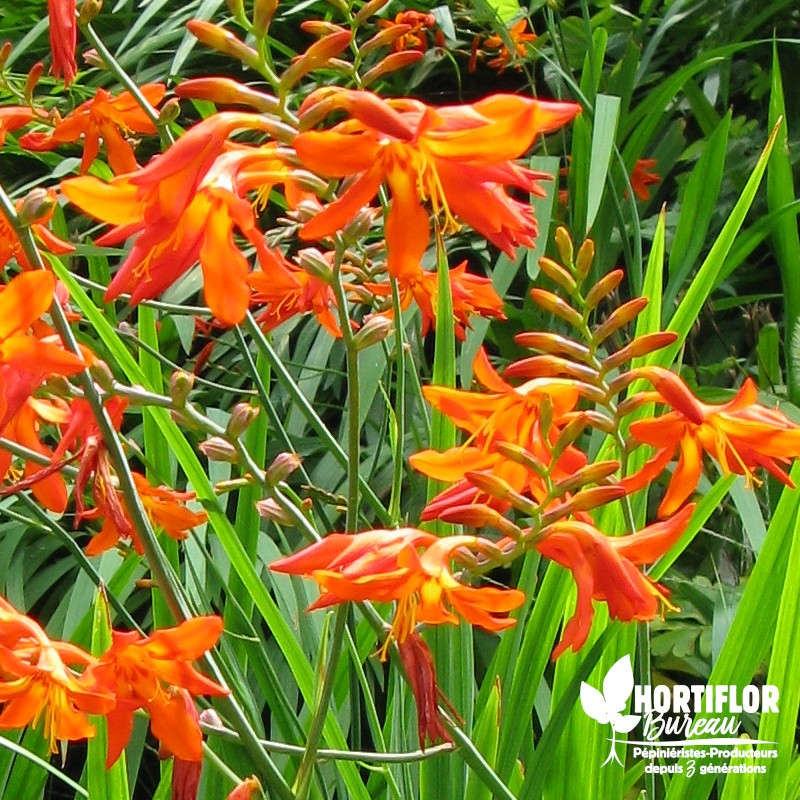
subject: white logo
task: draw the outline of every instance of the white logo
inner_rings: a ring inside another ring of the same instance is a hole
[[[610,724],[612,729],[611,750],[602,767],[613,759],[622,767],[622,763],[616,753],[616,733],[629,733],[642,718],[638,715],[620,713],[626,708],[634,687],[634,680],[630,656],[626,655],[614,664],[609,670],[604,679],[602,693],[585,682],[581,682],[580,700],[584,712],[601,724]]]
[[[625,655],[609,669],[603,681],[602,692],[585,682],[581,682],[580,701],[584,712],[600,724],[611,726],[611,749],[602,767],[612,761],[624,766],[616,752],[617,734],[628,734],[641,722],[643,740],[627,740],[627,745],[633,745],[633,755],[649,760],[644,772],[681,774],[685,763],[665,764],[664,759],[701,759],[700,773],[723,774],[741,772],[765,773],[766,765],[755,763],[777,758],[777,751],[771,747],[775,742],[748,738],[739,734],[741,713],[778,713],[779,690],[774,685],[662,685],[635,685],[630,655]],[[696,761],[688,761],[688,770],[694,771]],[[624,713],[629,704],[635,713]],[[751,763],[736,763],[744,758],[750,759]],[[752,749],[767,744],[767,749]],[[661,758],[662,764],[653,762]]]

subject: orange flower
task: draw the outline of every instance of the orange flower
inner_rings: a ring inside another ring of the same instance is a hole
[[[24,106],[5,106],[0,109],[0,147],[2,147],[5,141],[6,134],[19,128],[34,120],[34,113],[31,108]]]
[[[65,86],[69,85],[77,74],[77,66],[75,56],[77,40],[76,0],[48,0],[49,29],[52,58],[51,72],[56,77],[63,77]]]
[[[274,562],[269,568],[274,571],[311,577],[319,584],[322,593],[309,610],[349,601],[398,602],[390,634],[381,650],[381,657],[385,660],[390,640],[402,644],[414,631],[417,623],[436,625],[446,623],[457,624],[459,614],[470,623],[491,631],[501,630],[515,624],[505,614],[522,604],[525,595],[516,590],[488,587],[474,588],[460,584],[449,569],[449,561],[463,551],[484,551],[496,549],[492,542],[475,536],[454,536],[441,539],[431,534],[411,528],[394,530],[374,530],[356,534],[332,534],[294,554]]]
[[[476,356],[473,366],[476,381],[491,391],[482,393],[431,386],[423,387],[423,394],[432,406],[452,419],[456,426],[470,434],[466,444],[441,452],[426,449],[409,457],[412,467],[433,479],[456,484],[434,498],[422,513],[422,520],[436,518],[445,508],[475,502],[486,502],[492,507],[501,510],[508,508],[508,504],[485,496],[464,479],[465,472],[488,472],[502,479],[516,491],[529,493],[536,499],[543,498],[544,488],[540,479],[533,471],[504,457],[496,448],[496,443],[505,442],[515,444],[526,449],[544,464],[550,464],[551,456],[540,426],[539,407],[546,397],[552,406],[552,423],[547,434],[549,444],[556,442],[563,417],[574,410],[581,395],[580,383],[571,379],[535,378],[516,388],[508,384],[491,365],[485,352],[482,348]],[[566,449],[552,472],[552,478],[557,481],[586,465],[586,456],[571,445]]]
[[[57,237],[47,228],[47,224],[51,218],[56,204],[55,192],[50,190],[45,206],[52,202],[51,207],[47,208],[30,227],[32,233],[38,244],[51,253],[61,255],[74,251],[73,245]],[[0,214],[0,269],[4,269],[11,259],[15,260],[23,270],[33,270],[34,266],[29,261],[16,232],[4,215]],[[25,201],[21,200],[16,203],[16,209],[19,213]]]
[[[619,537],[608,537],[588,523],[576,521],[559,521],[542,530],[543,539],[535,546],[541,554],[572,571],[577,587],[576,611],[564,627],[561,640],[551,655],[554,660],[571,647],[575,652],[581,648],[589,634],[594,614],[592,599],[607,602],[610,618],[626,621],[653,619],[659,611],[659,601],[674,610],[667,600],[668,591],[642,574],[636,565],[651,564],[663,555],[682,536],[695,507],[689,504],[671,518],[651,525],[636,533]]]
[[[90,671],[96,681],[114,693],[117,699],[116,708],[107,714],[109,734],[107,768],[115,762],[130,738],[135,709],[144,708],[150,715],[152,732],[171,753],[184,761],[200,761],[202,757],[202,736],[197,718],[186,706],[184,690],[193,695],[226,695],[229,691],[198,672],[191,664],[216,644],[222,631],[222,619],[215,616],[205,616],[188,620],[176,627],[158,630],[146,638],[136,632],[112,632],[112,644]]]
[[[37,726],[43,718],[44,737],[49,741],[51,754],[57,752],[57,740],[77,740],[94,736],[95,728],[89,722],[86,714],[105,714],[114,707],[114,695],[97,684],[88,672],[81,674],[72,669],[70,665],[89,666],[95,661],[92,656],[70,643],[50,640],[38,624],[28,617],[19,613],[5,599],[0,599],[0,693],[0,703],[4,704],[0,719],[0,729],[21,729],[28,725]]]
[[[33,131],[22,136],[19,141],[21,147],[35,151],[53,150],[63,143],[75,142],[83,135],[83,155],[80,167],[81,172],[86,172],[98,154],[101,138],[107,147],[109,164],[116,174],[135,171],[137,166],[132,146],[124,137],[133,133],[154,135],[158,130],[129,91],[125,91],[115,97],[100,87],[91,99],[80,105],[63,119],[59,118],[51,132]],[[164,84],[148,84],[141,87],[140,91],[152,106],[157,106],[163,98],[166,90]]]
[[[494,289],[490,279],[466,272],[467,261],[449,271],[456,336],[463,341],[465,337],[465,329],[470,327],[470,317],[476,315],[504,320],[503,302]],[[401,306],[406,309],[413,299],[420,309],[422,319],[421,334],[426,335],[435,319],[438,300],[438,275],[434,272],[428,272],[419,267],[414,270],[408,270],[397,278],[401,296]],[[365,284],[375,294],[381,296],[390,296],[392,290],[388,284]]]
[[[62,404],[49,400],[34,398],[29,396],[17,413],[5,422],[0,419],[0,434],[5,438],[40,454],[48,459],[52,459],[53,451],[40,440],[41,422],[60,423],[66,420],[68,412]],[[67,505],[67,489],[63,478],[58,470],[58,466],[44,467],[40,464],[26,460],[24,464],[24,477],[26,482],[30,483],[34,497],[46,508],[58,514],[64,513]],[[11,468],[12,456],[8,451],[0,450],[0,480],[7,477]],[[2,385],[6,367],[0,367],[0,385]],[[40,381],[34,380],[37,387]]]
[[[800,427],[777,410],[757,404],[758,389],[751,379],[747,379],[735,397],[726,404],[707,404],[699,401],[679,376],[658,366],[636,370],[636,375],[652,382],[662,401],[674,408],[662,416],[631,422],[630,432],[634,439],[658,449],[655,454],[637,473],[622,481],[629,491],[636,491],[651,483],[678,453],[679,459],[657,513],[663,517],[674,513],[696,488],[702,473],[702,456],[705,451],[717,461],[724,475],[734,474],[744,475],[749,485],[758,481],[753,472],[761,466],[789,487],[795,485],[778,464],[788,464],[792,458],[800,457]]]
[[[528,53],[528,48],[537,38],[536,32],[525,33],[528,25],[528,19],[522,18],[513,24],[507,31],[507,38],[499,35],[493,35],[486,38],[483,46],[489,49],[499,49],[498,53],[486,63],[491,67],[498,70],[501,75],[514,59],[524,59]],[[513,46],[513,53],[506,43],[506,38],[510,39]],[[516,64],[517,68],[521,68],[520,64]]]
[[[655,159],[640,159],[635,162],[634,168],[630,176],[630,181],[634,192],[641,200],[646,201],[650,199],[650,192],[647,186],[660,182],[661,178],[659,174],[650,171],[657,163]]]
[[[376,196],[382,183],[386,180],[393,200],[385,223],[389,273],[394,277],[413,273],[429,243],[429,219],[423,203],[429,201],[435,214],[442,217],[445,229],[458,229],[457,216],[511,256],[517,244],[532,246],[537,229],[530,206],[512,199],[504,190],[507,185],[531,193],[542,193],[536,181],[550,177],[511,163],[525,152],[538,134],[553,130],[568,122],[580,109],[576,104],[539,101],[510,95],[494,95],[472,105],[433,108],[409,99],[385,100],[363,90],[321,90],[306,101],[301,116],[343,109],[351,118],[327,131],[301,133],[293,142],[300,159],[315,173],[332,177],[357,176],[342,195],[300,229],[303,239],[320,239],[340,229]]]
[[[245,279],[249,268],[247,260],[234,243],[233,234],[237,228],[261,255],[265,247],[251,204],[240,195],[244,192],[237,185],[238,173],[265,156],[259,148],[235,147],[224,153],[228,136],[237,128],[264,129],[265,123],[260,115],[237,112],[223,112],[212,116],[195,126],[166,152],[135,173],[118,177],[106,184],[90,175],[63,181],[60,188],[68,199],[88,214],[116,226],[96,241],[101,245],[115,245],[132,236],[136,237],[129,253],[106,292],[105,299],[112,300],[124,292],[131,292],[131,304],[158,296],[199,261],[203,272],[205,300],[224,325],[236,324],[244,318],[250,299]]]
[[[290,263],[279,252],[269,250],[261,260],[262,269],[247,276],[247,282],[253,290],[252,304],[267,306],[258,313],[256,319],[265,331],[272,330],[293,316],[313,313],[320,324],[336,338],[342,335],[335,315],[330,308],[337,306],[335,295],[331,286],[323,280]]]
[[[417,50],[424,53],[430,45],[428,32],[433,30],[435,44],[440,47],[445,46],[445,40],[442,32],[437,29],[437,21],[435,15],[414,10],[406,10],[395,15],[394,20],[378,20],[377,25],[385,30],[401,26],[409,28],[395,40],[394,51],[398,52],[406,50]]]

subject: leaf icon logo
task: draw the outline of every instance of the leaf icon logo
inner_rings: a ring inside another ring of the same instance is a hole
[[[603,765],[613,760],[622,765],[615,751],[615,733],[629,733],[640,720],[640,715],[622,714],[633,691],[634,681],[630,656],[626,655],[614,664],[609,670],[604,679],[602,693],[585,682],[581,683],[580,697],[582,708],[587,715],[601,724],[610,724],[612,729],[611,751]]]

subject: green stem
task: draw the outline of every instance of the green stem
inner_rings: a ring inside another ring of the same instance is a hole
[[[401,303],[397,281],[391,277],[390,282],[392,294],[392,305],[395,322],[394,338],[395,342],[395,361],[396,367],[394,412],[395,416],[396,438],[393,459],[392,485],[389,506],[389,513],[393,525],[399,525],[401,517],[400,507],[404,468],[406,356]]]
[[[336,608],[334,626],[330,642],[330,650],[316,708],[314,710],[305,748],[294,785],[296,800],[306,800],[309,794],[320,741],[333,691],[337,668],[342,649],[349,606],[345,603]]]

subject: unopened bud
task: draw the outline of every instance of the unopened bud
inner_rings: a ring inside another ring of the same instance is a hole
[[[424,53],[417,50],[408,50],[389,54],[377,64],[368,70],[362,77],[362,86],[367,87],[382,76],[414,64],[418,62],[425,57]]]
[[[266,34],[278,5],[278,0],[255,0],[253,14],[253,31],[256,37],[263,38]]]
[[[197,19],[187,22],[187,29],[202,43],[223,54],[232,56],[247,66],[257,70],[260,65],[259,55],[256,50],[248,46],[231,32],[213,23]]]
[[[571,294],[576,290],[577,284],[575,280],[568,272],[568,271],[551,259],[544,257],[539,260],[540,268],[544,274]]]
[[[549,471],[547,466],[534,455],[524,448],[517,444],[503,441],[497,441],[494,446],[497,451],[504,457],[510,460],[520,464],[531,470],[541,477],[547,476]]]
[[[322,252],[315,248],[304,248],[297,253],[296,261],[303,270],[327,283],[331,283],[333,278],[332,268]]]
[[[238,459],[238,455],[233,445],[221,437],[213,436],[198,445],[201,452],[208,458],[213,461],[219,461],[231,463],[237,463]]]
[[[382,29],[360,47],[360,52],[364,57],[374,50],[384,47],[388,47],[394,44],[396,40],[412,30],[412,26],[404,24],[398,24]]]
[[[83,0],[80,6],[78,17],[78,24],[82,26],[86,25],[92,22],[102,9],[103,5],[102,0]]]
[[[586,294],[585,305],[588,310],[594,309],[601,301],[605,297],[617,288],[625,276],[622,269],[615,269],[603,276]]]
[[[98,53],[96,49],[92,48],[83,52],[83,59],[86,64],[102,70],[108,70],[109,66],[105,59]]]
[[[438,518],[447,523],[463,525],[476,528],[491,527],[513,540],[518,541],[522,538],[522,530],[516,525],[494,509],[484,504],[470,504],[448,508],[441,512]]]
[[[12,45],[11,41],[5,41],[0,49],[0,70],[4,68],[7,61],[12,51]]]
[[[211,728],[224,729],[225,726],[219,714],[212,708],[207,708],[200,711],[199,717],[199,721],[201,724]]]
[[[633,359],[638,358],[673,344],[679,338],[675,332],[657,332],[635,338],[627,345],[605,359],[601,364],[604,372],[615,368]]]
[[[112,392],[115,382],[114,376],[110,368],[107,363],[99,359],[95,359],[89,367],[90,373],[93,379],[104,392]]]
[[[195,378],[193,374],[183,371],[177,371],[172,374],[169,384],[169,395],[173,403],[176,408],[183,408],[194,386]]]
[[[358,12],[353,19],[353,26],[354,28],[360,25],[366,20],[383,9],[391,0],[369,0]]]
[[[347,30],[343,27],[334,23],[323,20],[318,20],[306,20],[300,24],[300,28],[306,33],[320,38],[335,33],[341,33]]]
[[[524,514],[531,515],[537,514],[539,509],[536,504],[515,490],[503,479],[489,472],[466,471],[464,476],[468,482],[484,493],[499,500],[507,502]]]
[[[32,105],[33,94],[38,83],[44,71],[44,66],[42,62],[36,62],[31,68],[26,78],[23,92],[25,101],[28,105]]]
[[[179,100],[173,97],[166,101],[160,110],[158,120],[158,125],[167,125],[177,119],[180,114],[181,109]]]
[[[293,213],[293,217],[300,223],[304,223],[309,221],[321,211],[321,207],[318,201],[309,199],[305,199],[298,203]]]
[[[555,233],[555,241],[563,264],[568,266],[573,264],[574,251],[572,239],[568,231],[564,226],[559,226]]]
[[[574,327],[579,328],[583,325],[583,320],[581,315],[565,301],[553,293],[543,289],[535,288],[531,290],[530,295],[534,302],[545,310],[564,320]]]
[[[375,223],[377,218],[382,214],[381,209],[365,206],[359,210],[353,218],[342,230],[342,237],[347,242],[357,242],[368,233]]]
[[[349,46],[352,36],[351,30],[342,30],[326,36],[311,45],[284,73],[280,81],[282,91],[290,90],[304,75],[326,64]]]
[[[280,105],[278,99],[272,95],[262,92],[240,83],[230,78],[216,77],[197,78],[184,81],[175,88],[175,92],[178,97],[206,100],[216,104],[236,104],[245,105],[262,112],[268,113],[276,111]]]
[[[256,502],[255,506],[257,511],[260,516],[283,527],[290,527],[294,525],[294,520],[291,515],[287,512],[272,498],[267,498]]]
[[[648,299],[643,297],[639,297],[631,300],[616,309],[601,325],[597,327],[592,336],[592,342],[597,345],[601,343],[612,334],[632,321],[648,304]]]
[[[619,469],[620,465],[618,461],[612,460],[596,462],[578,470],[568,477],[554,485],[553,489],[553,493],[557,495],[563,495],[568,492],[572,492],[590,484],[596,484],[606,479]]]
[[[589,361],[591,357],[591,351],[587,346],[570,338],[554,333],[546,331],[528,331],[515,335],[514,340],[519,346],[554,354],[565,354],[582,361]]]
[[[234,408],[227,424],[226,433],[231,439],[235,439],[242,435],[259,414],[260,409],[247,403],[239,403]]]
[[[582,244],[578,252],[575,262],[576,273],[581,279],[585,278],[591,268],[595,253],[594,242],[590,239],[586,239]]]
[[[28,193],[22,202],[18,210],[19,223],[26,227],[46,219],[57,205],[57,200],[54,194],[46,189],[40,187],[32,190]]]
[[[300,467],[302,463],[302,459],[298,454],[290,452],[282,452],[276,456],[266,471],[265,477],[267,482],[273,486],[285,480],[289,475]]]
[[[372,314],[362,327],[353,337],[353,346],[356,350],[360,350],[382,341],[392,334],[394,330],[394,322],[389,318],[379,314]]]
[[[503,371],[508,378],[520,378],[529,379],[541,377],[551,377],[564,375],[585,381],[592,385],[599,383],[599,373],[592,367],[558,356],[548,354],[534,356],[516,361],[511,364]]]

